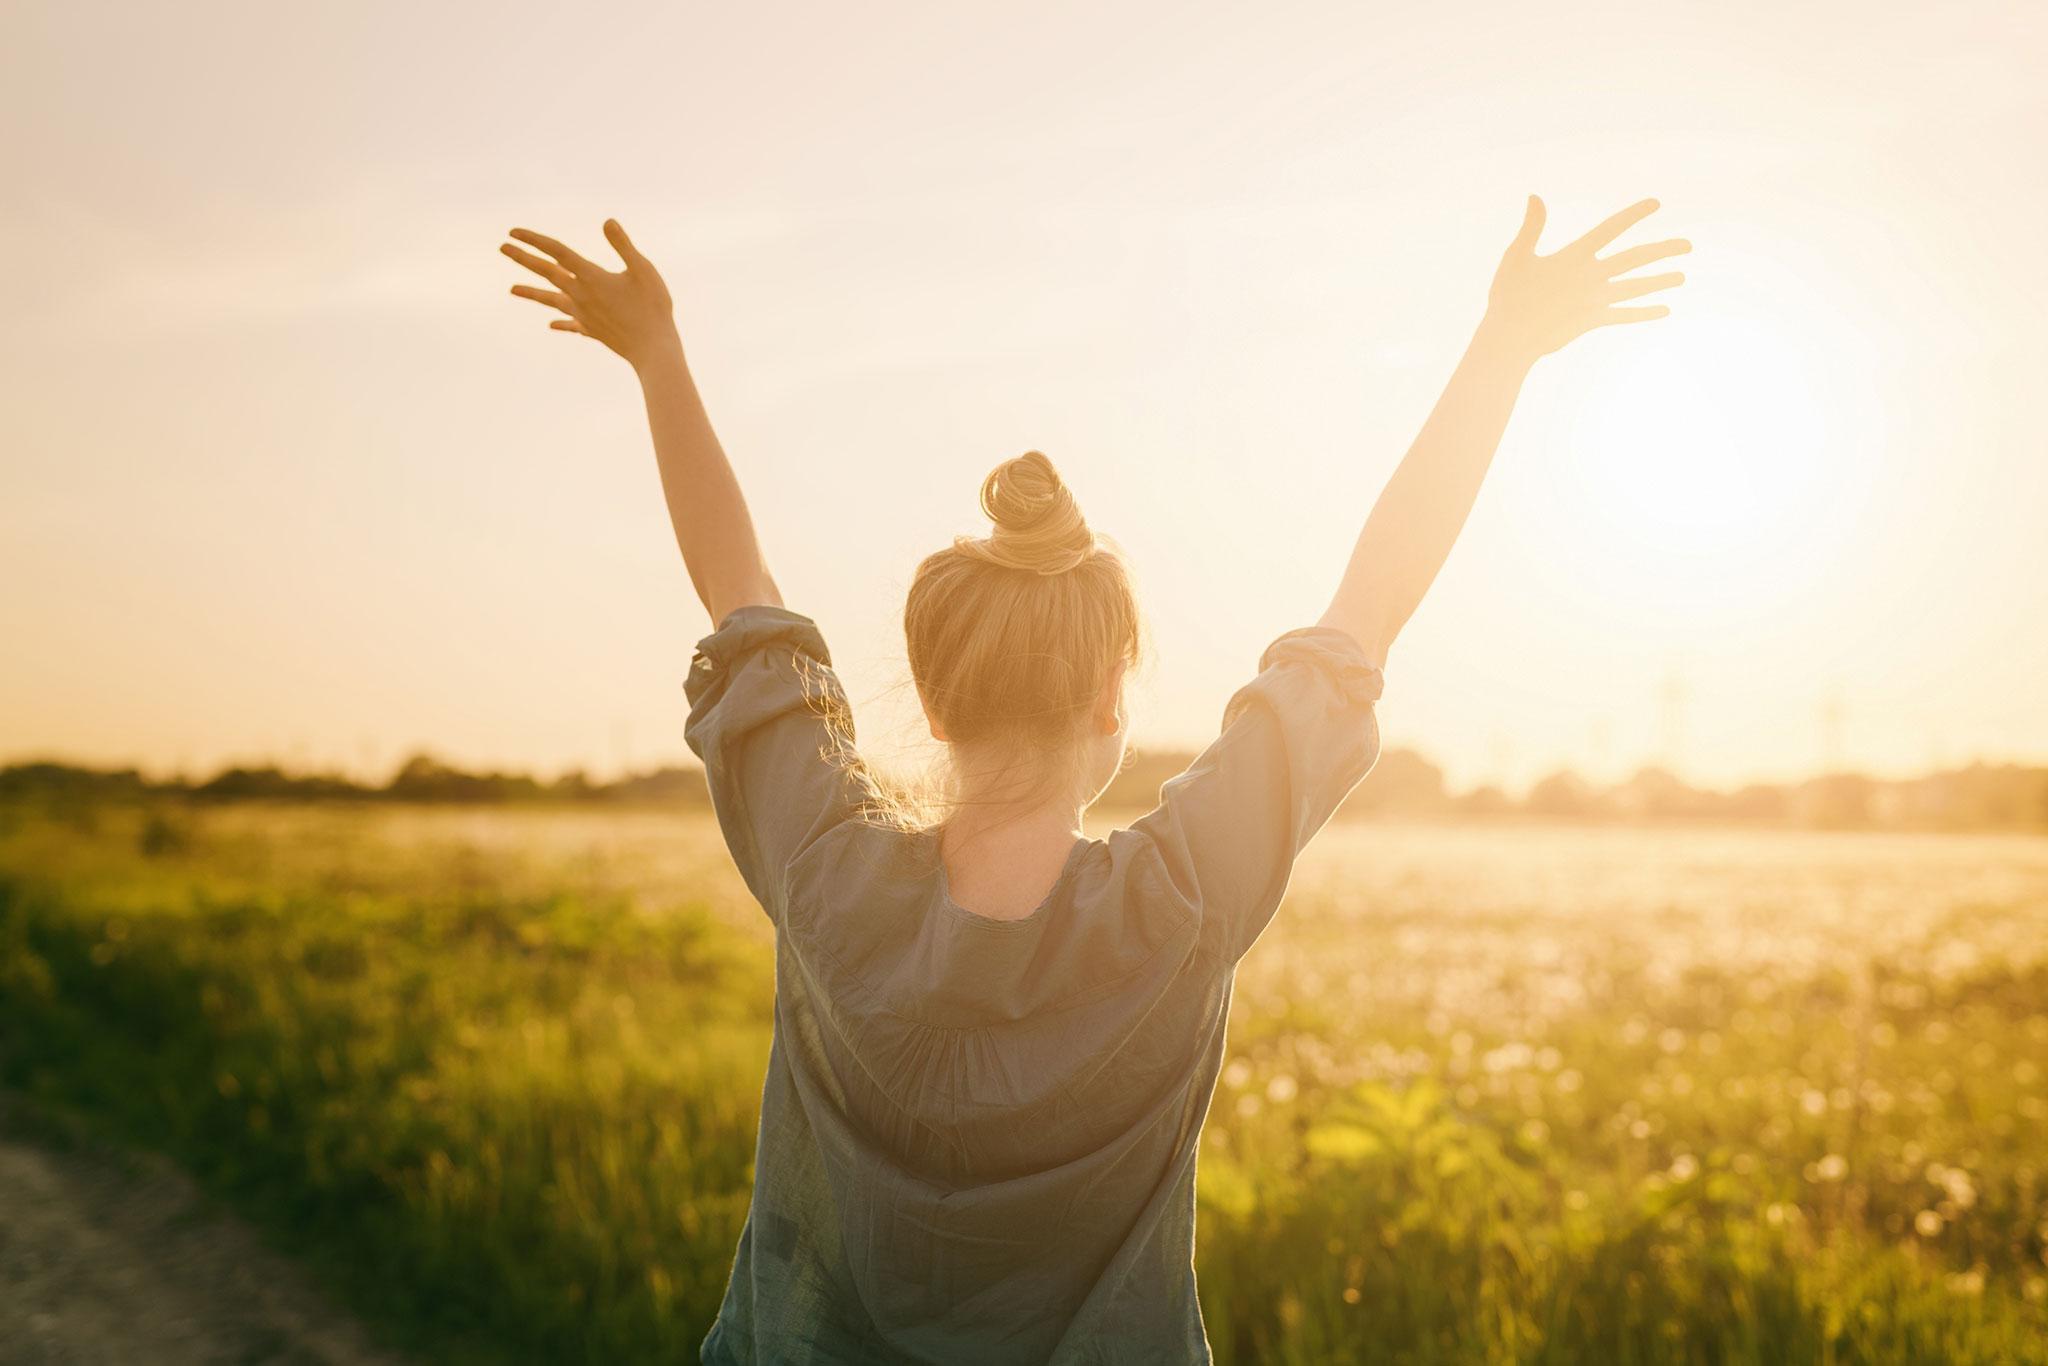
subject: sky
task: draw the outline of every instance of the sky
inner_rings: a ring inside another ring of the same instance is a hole
[[[1434,756],[1455,784],[1523,785],[1560,764],[1615,779],[1650,761],[1723,786],[1843,764],[1889,774],[1982,758],[2048,761],[2048,340],[2047,7],[2018,5],[678,5],[125,5],[15,0],[0,49],[0,249],[14,266],[0,342],[0,760],[43,755],[171,773],[265,760],[379,776],[421,746],[461,764],[608,773],[682,759],[683,676],[708,622],[675,555],[629,369],[505,293],[521,272],[494,250],[516,224],[592,249],[615,214],[668,276],[695,375],[744,486],[786,602],[819,620],[853,699],[864,745],[884,763],[919,757],[899,611],[916,560],[980,523],[975,491],[1000,459],[1044,449],[1135,567],[1154,646],[1132,700],[1141,745],[1201,745],[1272,637],[1321,615],[1362,522],[1480,317],[1489,276],[1532,191],[1550,204],[1544,250],[1643,195],[1665,205],[1631,240],[1684,234],[1696,244],[1668,322],[1602,331],[1538,365],[1458,550],[1388,662],[1383,735]]]

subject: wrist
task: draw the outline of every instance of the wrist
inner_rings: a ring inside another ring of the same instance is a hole
[[[643,379],[652,374],[669,371],[687,366],[679,333],[672,327],[634,350],[630,364]]]
[[[1469,349],[1471,355],[1489,364],[1507,368],[1526,374],[1544,353],[1543,349],[1531,342],[1523,330],[1490,311],[1482,317]]]

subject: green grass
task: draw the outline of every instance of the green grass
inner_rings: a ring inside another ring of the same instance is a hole
[[[1204,1312],[1220,1360],[1243,1362],[2026,1362],[2048,1358],[2048,839],[1370,826],[1326,831],[1240,980],[1230,1059],[1203,1144],[1198,1257]],[[164,1150],[302,1257],[389,1340],[434,1361],[689,1361],[720,1298],[746,1202],[772,986],[771,943],[705,818],[648,813],[113,808],[0,812],[0,1084],[118,1139]]]

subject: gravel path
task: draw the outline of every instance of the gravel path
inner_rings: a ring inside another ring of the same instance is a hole
[[[209,1206],[192,1182],[160,1158],[57,1149],[37,1143],[9,1121],[5,1098],[0,1096],[0,1366],[398,1366],[398,1358],[372,1349],[361,1328],[317,1294],[294,1265],[265,1246],[249,1227]]]

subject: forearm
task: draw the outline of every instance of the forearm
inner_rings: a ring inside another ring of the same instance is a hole
[[[752,604],[782,605],[779,592],[768,570],[739,483],[703,405],[679,342],[656,348],[636,363],[664,494],[677,542],[694,587],[716,626],[736,607]]]
[[[1483,321],[1425,424],[1378,499],[1360,535],[1339,588],[1321,623],[1352,633],[1376,664],[1384,664],[1388,649],[1437,576],[1466,521],[1536,353]]]

